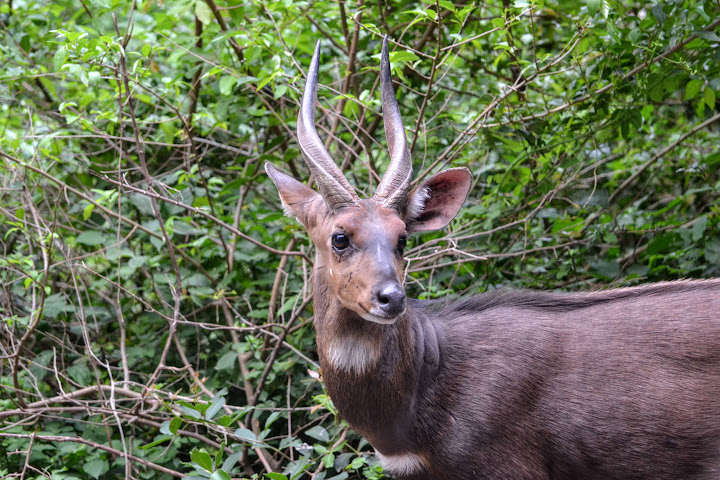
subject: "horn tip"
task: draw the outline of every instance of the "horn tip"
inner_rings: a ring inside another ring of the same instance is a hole
[[[313,64],[317,66],[319,64],[319,60],[321,49],[321,44],[320,40],[318,40],[312,57],[311,64]]]
[[[386,35],[383,40],[380,62],[380,74],[382,83],[386,83],[390,78],[390,65],[388,44]]]

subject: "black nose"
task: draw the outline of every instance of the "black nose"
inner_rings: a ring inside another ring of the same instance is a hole
[[[378,305],[382,312],[389,316],[396,316],[402,313],[405,309],[405,293],[400,285],[394,282],[382,285],[377,292],[376,296]]]

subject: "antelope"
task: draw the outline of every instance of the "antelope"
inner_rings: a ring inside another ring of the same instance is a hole
[[[536,291],[499,291],[445,301],[408,300],[404,290],[403,250],[410,233],[443,229],[463,206],[471,186],[471,174],[467,168],[453,168],[434,174],[410,192],[412,162],[392,83],[386,37],[382,46],[380,77],[383,119],[391,161],[372,198],[361,199],[326,150],[314,127],[318,82],[319,42],[312,57],[297,123],[297,141],[319,193],[266,163],[265,170],[277,188],[285,212],[303,224],[316,248],[312,279],[317,349],[326,387],[340,415],[373,446],[384,469],[401,480],[720,479],[720,279],[668,282],[588,293],[556,293]]]

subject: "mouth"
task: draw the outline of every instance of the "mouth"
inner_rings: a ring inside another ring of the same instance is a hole
[[[363,308],[364,312],[359,315],[364,319],[371,322],[385,325],[389,325],[394,324],[401,315],[405,313],[405,309],[397,315],[391,316],[384,314],[376,309],[372,309],[368,311]]]
[[[368,308],[361,303],[355,303],[351,304],[344,302],[338,295],[338,298],[345,308],[355,312],[357,314],[363,319],[377,324],[386,325],[391,325],[395,323],[399,317],[406,312],[406,308],[403,308],[403,310],[395,315],[389,315],[381,310],[379,307],[374,307]]]

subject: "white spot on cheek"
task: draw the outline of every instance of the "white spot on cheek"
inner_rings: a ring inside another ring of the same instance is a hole
[[[385,456],[376,451],[376,454],[384,470],[385,470],[395,475],[410,475],[419,473],[426,468],[426,461],[421,457],[412,453],[406,453],[395,455],[391,455]]]
[[[334,368],[348,372],[362,373],[377,363],[380,357],[380,349],[379,344],[368,339],[349,335],[330,340],[328,347],[326,351],[328,360]]]

